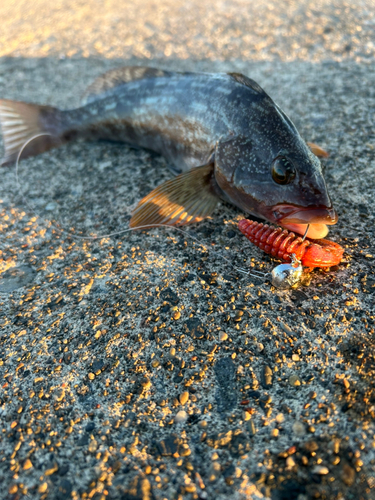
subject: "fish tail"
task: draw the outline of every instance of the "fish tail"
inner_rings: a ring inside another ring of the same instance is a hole
[[[0,163],[2,165],[15,162],[21,150],[23,158],[37,155],[43,152],[61,145],[66,141],[62,134],[64,118],[62,112],[56,108],[8,100],[4,100],[0,99],[0,123],[2,131],[4,150],[4,155]]]

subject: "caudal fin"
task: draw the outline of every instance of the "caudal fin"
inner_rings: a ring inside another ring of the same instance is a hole
[[[22,152],[22,159],[30,156],[34,156],[50,149],[58,146],[65,142],[60,139],[57,124],[61,121],[57,119],[54,127],[54,118],[61,113],[58,109],[47,106],[43,106],[14,101],[0,99],[0,123],[2,132],[4,147],[4,155],[0,164],[2,165],[16,161],[19,153],[25,144],[30,141]]]

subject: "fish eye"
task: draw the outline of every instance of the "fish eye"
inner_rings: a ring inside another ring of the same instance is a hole
[[[293,181],[296,175],[296,170],[293,164],[289,159],[284,156],[279,156],[272,162],[272,177],[275,182],[282,185],[288,184]]]

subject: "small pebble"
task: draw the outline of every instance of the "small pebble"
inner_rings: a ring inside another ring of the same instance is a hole
[[[44,475],[47,476],[51,475],[58,471],[58,466],[56,462],[53,463],[48,465],[46,469],[44,471]]]
[[[33,466],[31,461],[29,460],[31,459],[26,459],[24,463],[23,468],[24,470],[28,470],[32,468]]]
[[[57,205],[56,203],[52,202],[49,203],[43,208],[47,211],[52,211],[56,209]]]
[[[191,451],[188,445],[187,444],[183,444],[180,449],[179,455],[182,457],[190,456],[191,455]]]
[[[143,388],[147,389],[151,386],[151,382],[147,377],[143,377],[140,382],[140,383]]]
[[[222,331],[219,334],[219,340],[222,341],[222,342],[227,340],[228,338],[228,337],[227,333],[226,333]]]
[[[288,414],[292,413],[292,409],[287,405],[286,404],[282,404],[281,406],[283,411],[285,412],[283,413],[288,413]]]
[[[300,359],[300,358],[298,354],[293,354],[292,356],[292,360],[295,361],[299,361]]]
[[[264,350],[264,345],[261,343],[257,343],[256,346],[257,352],[260,353]]]
[[[287,456],[286,463],[287,469],[292,469],[296,464],[294,460],[290,455],[288,458]]]
[[[292,427],[293,431],[296,436],[301,436],[305,435],[306,431],[305,426],[302,422],[298,421],[295,421]]]
[[[189,483],[191,484],[185,484],[184,488],[187,493],[195,493],[196,491],[196,487],[194,483]]]
[[[173,315],[173,319],[176,320],[180,319],[181,315],[182,314],[178,311],[175,311]]]
[[[220,477],[221,473],[221,467],[219,462],[213,462],[209,468],[208,471],[208,479],[210,482],[214,482],[215,481]]]
[[[318,465],[312,469],[312,473],[314,474],[323,475],[327,475],[329,473],[329,469],[327,467]]]
[[[88,372],[88,377],[90,380],[94,380],[95,378],[95,374],[91,372],[89,374]]]
[[[242,414],[242,419],[245,421],[247,421],[251,419],[251,414],[249,412],[245,411],[243,411]]]
[[[273,382],[272,378],[273,374],[272,369],[267,365],[266,364],[263,368],[262,373],[262,384],[265,389],[272,387]]]
[[[98,444],[96,440],[94,438],[90,443],[88,447],[88,451],[92,453],[93,453],[97,450]]]
[[[278,413],[275,418],[276,422],[278,423],[282,423],[284,420],[284,415],[282,413]]]
[[[175,415],[174,422],[178,424],[179,423],[185,423],[188,418],[188,415],[186,411],[182,410]]]
[[[38,488],[38,492],[40,493],[44,493],[46,492],[48,488],[48,484],[47,482],[43,482]]]
[[[64,399],[65,395],[65,391],[63,389],[59,389],[55,392],[54,397],[54,399],[57,401],[62,401]]]
[[[296,375],[291,375],[288,380],[289,384],[290,385],[294,387],[302,385],[301,384],[301,382],[298,376]]]
[[[179,399],[179,401],[181,405],[185,405],[188,402],[189,398],[189,393],[188,391],[184,391],[184,392],[180,394]]]
[[[255,436],[255,435],[257,432],[254,422],[252,418],[247,424],[248,432],[251,434],[249,435]]]
[[[333,443],[333,450],[335,454],[338,454],[340,450],[340,441],[342,441],[338,438],[336,438],[335,440],[334,438],[332,445]]]
[[[347,464],[344,464],[342,472],[342,479],[344,483],[348,486],[350,486],[354,483],[356,474],[355,470]]]

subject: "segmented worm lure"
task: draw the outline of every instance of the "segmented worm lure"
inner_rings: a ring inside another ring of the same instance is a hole
[[[341,246],[334,242],[325,239],[317,240],[304,239],[285,229],[275,227],[249,220],[244,219],[239,222],[238,226],[241,232],[253,243],[265,252],[282,260],[287,263],[294,262],[299,262],[304,266],[312,268],[327,268],[338,264],[341,262],[344,250]]]

